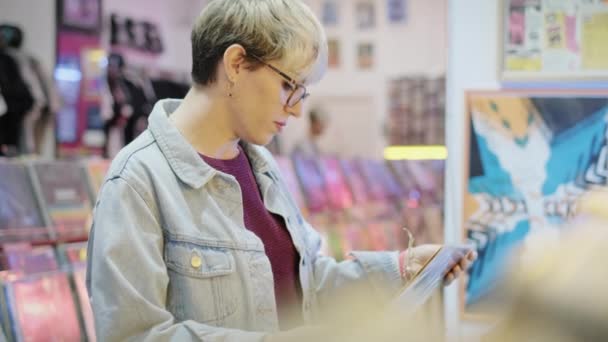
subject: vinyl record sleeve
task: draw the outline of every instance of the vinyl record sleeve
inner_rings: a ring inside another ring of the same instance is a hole
[[[80,341],[81,335],[77,313],[67,274],[60,272],[55,272],[27,277],[7,283],[7,300],[17,341],[39,342],[48,341],[50,337],[57,341]]]

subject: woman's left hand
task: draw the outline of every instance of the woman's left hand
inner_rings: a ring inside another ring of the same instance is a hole
[[[442,246],[440,245],[427,244],[414,247],[407,257],[412,259],[407,261],[413,273],[417,272],[427,263],[429,259],[433,257]],[[444,282],[445,286],[450,284],[470,267],[477,258],[477,253],[471,250],[457,262],[446,276],[445,275]]]

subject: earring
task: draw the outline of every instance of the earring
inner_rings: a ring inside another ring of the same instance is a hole
[[[231,79],[229,79],[229,87],[228,96],[231,97],[232,97],[232,91],[231,91],[234,85],[234,81]]]

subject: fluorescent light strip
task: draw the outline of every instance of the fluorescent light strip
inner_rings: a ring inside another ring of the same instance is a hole
[[[385,148],[384,153],[384,158],[388,160],[445,160],[448,154],[446,146],[438,146],[422,145],[420,146],[390,146]]]

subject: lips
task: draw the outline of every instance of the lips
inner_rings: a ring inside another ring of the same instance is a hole
[[[286,126],[286,122],[279,122],[275,121],[274,123],[277,128],[278,132],[281,132],[284,127]]]

